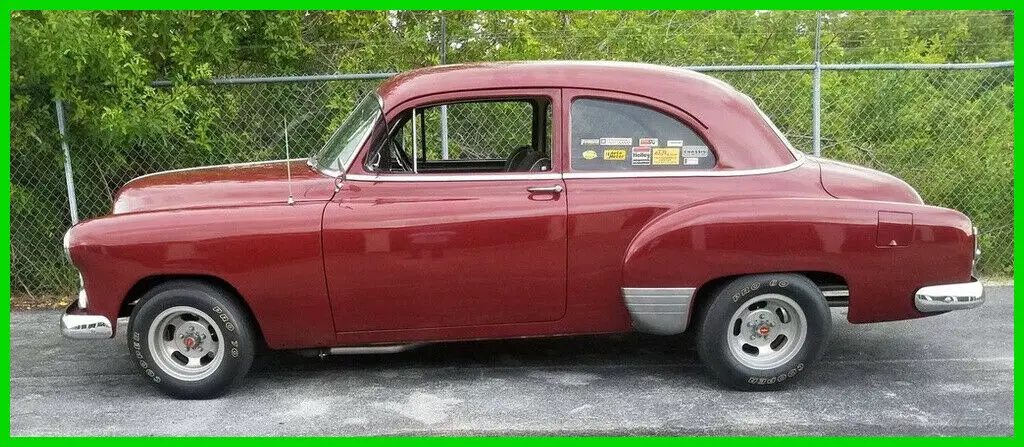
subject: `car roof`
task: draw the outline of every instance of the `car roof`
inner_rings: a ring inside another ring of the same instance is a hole
[[[747,96],[719,79],[687,69],[642,63],[599,61],[524,61],[520,62],[496,62],[444,65],[417,69],[399,74],[383,82],[377,89],[386,116],[396,109],[405,109],[405,103],[427,95],[459,91],[523,88],[572,88],[612,92],[645,97],[673,106],[703,125],[702,133],[716,153],[720,167],[736,169],[759,169],[776,167],[794,162],[796,155],[764,119],[756,104]]]
[[[386,106],[396,106],[412,98],[441,91],[504,88],[583,88],[615,91],[659,98],[669,89],[701,90],[713,95],[744,96],[728,84],[715,78],[688,69],[641,63],[604,61],[521,61],[517,62],[492,62],[445,65],[422,68],[400,73],[380,85],[378,92]]]

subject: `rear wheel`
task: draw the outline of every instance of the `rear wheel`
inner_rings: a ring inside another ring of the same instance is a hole
[[[128,330],[128,347],[132,360],[148,380],[165,393],[178,398],[200,399],[216,397],[224,393],[247,373],[252,363],[257,339],[245,311],[231,294],[205,283],[194,281],[171,281],[155,287],[139,300],[132,313]]]
[[[738,278],[719,290],[712,298],[701,319],[697,337],[698,352],[704,362],[722,382],[731,387],[743,390],[767,390],[776,389],[790,383],[821,355],[831,331],[831,314],[826,301],[815,284],[802,275],[788,274],[760,274]]]

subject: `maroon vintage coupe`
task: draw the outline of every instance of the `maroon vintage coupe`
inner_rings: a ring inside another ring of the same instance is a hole
[[[726,386],[750,390],[774,389],[792,382],[822,353],[831,329],[830,306],[846,306],[852,323],[907,319],[978,306],[983,302],[983,285],[972,275],[978,252],[976,228],[958,211],[925,205],[914,189],[898,179],[873,170],[804,155],[795,149],[750,98],[717,79],[687,70],[627,63],[538,62],[440,66],[394,76],[364,98],[318,153],[307,160],[265,162],[169,171],[135,178],[117,192],[112,214],[80,223],[65,234],[65,250],[81,274],[83,289],[60,320],[64,336],[75,338],[112,338],[118,318],[129,317],[126,333],[130,357],[149,382],[177,397],[202,398],[220,395],[246,374],[258,348],[317,350],[322,353],[396,352],[422,342],[642,331],[657,334],[694,332],[700,357]]]

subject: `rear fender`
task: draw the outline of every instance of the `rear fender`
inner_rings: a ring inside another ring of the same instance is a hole
[[[643,331],[644,324],[637,319],[650,319],[662,312],[672,312],[673,316],[659,315],[660,320],[677,322],[670,327],[663,325],[649,332],[674,333],[684,330],[691,316],[691,301],[700,287],[715,279],[727,276],[774,272],[817,271],[833,273],[846,279],[850,292],[849,320],[853,322],[884,321],[922,316],[913,308],[913,293],[920,284],[949,282],[950,276],[969,276],[970,260],[962,256],[970,236],[970,222],[958,212],[935,207],[903,203],[825,198],[744,198],[705,202],[666,213],[650,223],[636,235],[625,254],[623,273],[624,294],[635,325]],[[661,289],[675,290],[675,300],[666,300]],[[889,244],[891,235],[900,239],[895,246]],[[936,259],[954,260],[952,267]]]

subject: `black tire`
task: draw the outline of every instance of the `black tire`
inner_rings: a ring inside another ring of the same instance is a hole
[[[816,285],[804,276],[795,274],[758,274],[737,278],[718,290],[712,295],[698,323],[697,334],[698,353],[703,362],[721,382],[732,388],[747,391],[765,391],[779,389],[791,383],[819,358],[825,347],[831,331],[831,313],[826,300]],[[806,332],[801,341],[799,326],[789,326],[800,317],[800,311]],[[784,336],[782,327],[794,334],[793,339]],[[732,317],[746,314],[747,319]],[[746,345],[746,337],[753,341]],[[754,344],[767,345],[760,348]],[[792,340],[798,340],[787,347]]]
[[[136,304],[129,321],[127,341],[130,358],[143,374],[146,380],[168,395],[185,399],[207,399],[221,396],[244,377],[251,367],[259,339],[246,311],[232,294],[204,282],[188,280],[176,280],[161,284],[147,292]],[[197,374],[190,371],[175,373],[174,366],[163,367],[176,360],[180,365],[192,360],[182,354],[187,350],[189,355],[199,356],[204,347],[207,357],[196,359],[197,363],[204,360],[208,363],[194,368],[207,368]],[[169,354],[160,354],[160,360],[155,359],[151,342],[158,346],[172,346],[179,337],[188,349]],[[185,323],[175,326],[155,321],[159,316],[162,321],[179,314]],[[154,324],[160,324],[165,330],[151,341],[151,332],[159,330]],[[182,379],[183,374],[196,374]]]

